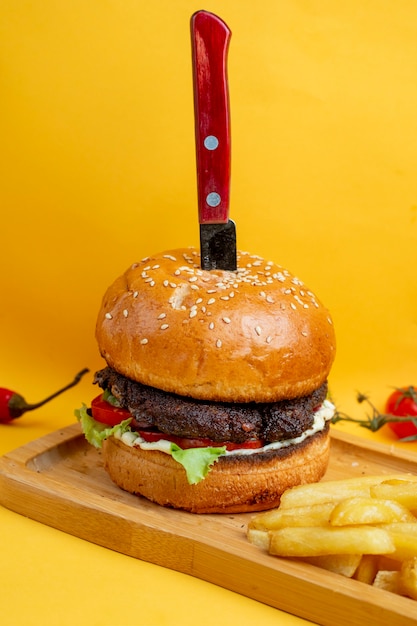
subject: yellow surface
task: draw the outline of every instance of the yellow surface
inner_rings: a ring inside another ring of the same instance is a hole
[[[416,278],[417,258],[417,5],[411,0],[383,4],[378,0],[271,0],[211,1],[204,6],[189,0],[143,2],[102,0],[3,0],[0,4],[0,55],[2,68],[0,108],[1,313],[0,385],[14,389],[33,402],[62,385],[83,367],[101,368],[94,338],[95,317],[104,288],[133,261],[154,251],[198,243],[195,174],[189,19],[194,10],[205,8],[221,15],[233,30],[229,61],[232,120],[232,218],[237,222],[239,247],[273,259],[289,267],[313,289],[332,311],[338,339],[338,355],[330,380],[333,395],[340,409],[360,417],[364,413],[355,400],[356,389],[370,394],[379,409],[392,386],[416,384],[417,312]],[[229,623],[298,624],[306,622],[203,582],[116,554],[32,522],[4,509],[0,511],[0,552],[2,556],[1,624],[86,624],[108,626],[195,624]],[[42,409],[0,429],[1,453],[74,421],[73,408],[94,394],[90,374],[81,385]],[[373,436],[360,429],[360,434],[395,444],[388,431]],[[417,451],[417,444],[400,444],[405,448]]]

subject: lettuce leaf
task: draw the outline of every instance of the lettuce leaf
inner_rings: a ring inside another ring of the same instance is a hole
[[[85,436],[88,442],[96,448],[101,448],[104,440],[112,435],[117,431],[121,433],[128,431],[131,418],[129,418],[112,427],[97,421],[88,413],[87,407],[84,403],[80,409],[75,410],[75,415],[80,423]]]
[[[195,448],[183,449],[173,443],[171,445],[171,453],[173,458],[184,467],[189,484],[196,484],[206,477],[212,464],[218,460],[219,456],[225,453],[227,447],[215,447]]]
[[[211,465],[216,462],[221,455],[225,453],[227,447],[211,447],[182,449],[176,444],[162,439],[158,442],[146,443],[142,444],[145,449],[158,449],[166,453],[171,454],[174,460],[181,464],[185,470],[189,484],[196,484],[205,478],[210,470]],[[117,433],[120,436],[131,431],[133,439],[136,436],[130,428],[131,417],[112,427],[97,421],[89,414],[87,406],[84,403],[80,409],[75,410],[75,415],[80,423],[85,436],[88,442],[96,448],[101,448],[104,440],[109,437]]]

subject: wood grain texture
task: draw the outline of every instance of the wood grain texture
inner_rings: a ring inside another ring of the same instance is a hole
[[[251,514],[231,515],[194,515],[161,507],[122,491],[113,485],[103,468],[101,454],[86,443],[77,423],[24,446],[0,458],[0,503],[13,511],[86,540],[128,555],[197,577],[324,626],[347,626],[352,624],[372,626],[388,623],[398,626],[410,626],[416,623],[417,606],[414,601],[380,590],[309,565],[269,556],[246,540],[246,527]],[[330,480],[363,475],[417,472],[415,455],[335,431],[332,435],[332,451],[330,465],[325,478]]]

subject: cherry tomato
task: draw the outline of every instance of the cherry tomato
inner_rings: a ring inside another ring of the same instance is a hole
[[[128,410],[118,407],[116,407],[104,400],[102,394],[93,399],[91,406],[91,410],[93,418],[98,421],[111,426],[115,426],[124,420],[129,418],[131,415]]]
[[[405,388],[396,389],[389,397],[386,404],[386,412],[398,417],[409,417],[417,419],[417,388],[410,386]],[[398,437],[401,438],[417,435],[417,428],[413,422],[404,420],[400,422],[389,422],[389,426]]]

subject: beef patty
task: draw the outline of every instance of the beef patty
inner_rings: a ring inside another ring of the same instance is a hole
[[[134,418],[132,425],[139,429],[158,430],[164,433],[184,437],[203,437],[219,442],[227,441],[240,443],[261,438],[265,443],[295,438],[312,426],[314,409],[321,405],[327,394],[327,382],[308,396],[271,403],[228,403],[203,401],[170,393],[135,382],[119,374],[109,366],[95,373],[95,382],[103,389],[108,389],[119,402],[121,407],[128,409]]]

